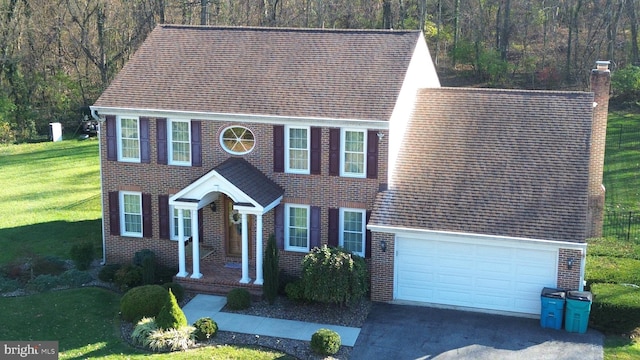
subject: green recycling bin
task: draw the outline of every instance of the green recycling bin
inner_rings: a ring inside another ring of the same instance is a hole
[[[567,332],[586,333],[587,329],[592,301],[592,293],[587,291],[568,291],[566,295],[565,327]]]
[[[564,315],[565,301],[565,290],[544,287],[541,293],[541,308],[540,323],[542,328],[550,328],[558,330],[562,329],[562,324]]]

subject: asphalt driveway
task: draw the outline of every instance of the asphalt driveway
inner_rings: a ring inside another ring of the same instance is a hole
[[[599,332],[589,329],[586,334],[569,333],[564,330],[541,328],[539,320],[515,317],[416,306],[375,303],[361,331],[351,354],[351,359],[471,359],[475,360],[488,359],[524,359],[528,360],[561,359],[599,360],[603,359],[603,336]]]

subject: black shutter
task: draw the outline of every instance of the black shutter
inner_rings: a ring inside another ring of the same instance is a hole
[[[142,207],[143,229],[143,237],[148,238],[153,238],[152,217],[152,213],[151,194],[142,194]]]
[[[280,125],[275,125],[273,128],[273,160],[274,172],[284,172],[285,145],[284,142],[285,139],[284,126]]]
[[[320,247],[321,243],[321,211],[320,207],[315,206],[311,206],[310,211],[310,250],[316,247]]]
[[[119,204],[119,192],[114,191],[108,193],[109,200],[109,204],[108,206],[109,210],[110,230],[111,235],[120,236],[120,227]]]
[[[168,152],[167,133],[167,118],[157,118],[156,121],[156,134],[157,156],[157,164],[168,165],[168,157],[167,150]]]
[[[117,128],[116,117],[112,115],[106,115],[106,130],[107,160],[112,161],[117,161]]]
[[[339,209],[335,208],[330,208],[328,211],[328,246],[335,247],[339,246]]]
[[[191,134],[192,166],[197,167],[202,167],[202,136],[201,121],[191,120]]]
[[[377,135],[377,131],[371,130],[368,131],[367,148],[367,178],[375,179],[378,175],[378,145],[379,139]]]
[[[162,239],[170,239],[170,226],[171,216],[169,210],[168,195],[158,195],[159,221],[159,237]]]
[[[150,138],[149,121],[149,117],[142,117],[139,119],[140,125],[140,163],[150,163]]]
[[[311,127],[310,146],[310,174],[321,174],[321,155],[322,151],[321,146],[321,137],[322,133],[321,128],[315,127]]]
[[[274,208],[274,217],[275,229],[274,229],[277,247],[280,249],[284,249],[284,205],[281,204]]]
[[[330,129],[329,142],[329,176],[340,176],[340,129]]]
[[[365,258],[370,258],[371,256],[372,233],[371,231],[366,229],[366,227],[365,226],[365,231],[366,235],[365,240]],[[366,211],[366,224],[368,224],[372,212],[370,211]]]

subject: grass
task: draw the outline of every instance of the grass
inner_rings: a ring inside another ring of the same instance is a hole
[[[38,255],[51,255],[67,259],[72,245],[86,241],[93,243],[99,257],[101,244],[101,211],[98,142],[92,139],[83,141],[69,141],[14,145],[0,145],[0,245],[0,266],[15,261],[25,256]],[[151,354],[130,346],[120,338],[119,307],[121,295],[107,290],[95,288],[81,288],[13,298],[0,298],[0,340],[23,340],[59,341],[60,359],[102,358],[107,359],[139,359],[146,358],[171,359],[286,359],[291,357],[279,352],[248,346],[209,346],[185,352],[166,354]]]
[[[605,162],[603,178],[603,183],[606,189],[606,206],[609,210],[632,211],[640,211],[640,116],[635,114],[616,112],[610,112],[608,119],[607,142],[605,154]]]

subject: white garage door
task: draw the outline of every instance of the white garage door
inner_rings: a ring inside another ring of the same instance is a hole
[[[553,287],[556,283],[557,250],[551,249],[545,250],[504,245],[498,246],[465,242],[463,238],[458,242],[398,237],[396,241],[395,278],[395,299],[437,304],[540,315],[540,294],[543,287]]]

